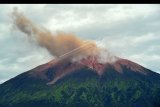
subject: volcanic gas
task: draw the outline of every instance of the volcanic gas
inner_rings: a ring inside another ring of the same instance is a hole
[[[61,66],[59,70],[55,72],[54,73],[54,78],[52,82],[50,83],[53,83],[64,76],[68,74],[69,74],[82,66],[86,66],[89,68],[94,70],[98,74],[102,76],[105,63],[113,63],[116,59],[116,58],[103,48],[98,46],[95,41],[87,40],[80,39],[80,38],[73,34],[61,32],[62,33],[56,33],[58,32],[53,33],[45,28],[37,25],[29,19],[21,12],[20,12],[16,9],[17,10],[13,10],[12,14],[11,14],[13,21],[14,26],[19,29],[19,31],[23,32],[27,36],[31,39],[31,42],[36,42],[40,47],[45,48],[47,49],[49,53],[55,57],[56,62],[53,63],[61,63]],[[70,66],[72,67],[67,67]]]

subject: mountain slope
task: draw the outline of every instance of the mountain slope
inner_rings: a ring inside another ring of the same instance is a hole
[[[4,83],[0,85],[0,107],[61,107],[106,107],[127,107],[160,107],[160,75],[135,63],[125,59],[120,59],[113,63],[100,64],[93,60],[88,59],[80,62],[79,63],[75,62],[69,62],[64,60],[62,61],[54,60],[46,64],[41,65],[31,70],[21,74]]]

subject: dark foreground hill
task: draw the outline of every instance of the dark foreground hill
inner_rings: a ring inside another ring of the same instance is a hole
[[[124,59],[120,59],[112,64],[106,63],[108,64],[103,65],[95,63],[92,63],[92,66],[86,66],[89,62],[84,61],[83,65],[79,63],[77,64],[63,61],[61,62],[52,61],[46,64],[39,66],[36,68],[21,74],[0,85],[0,107],[160,107],[160,74],[156,73],[137,64],[133,62]],[[98,75],[96,70],[101,70],[103,67],[103,75]],[[65,76],[64,77],[64,72],[67,72]]]

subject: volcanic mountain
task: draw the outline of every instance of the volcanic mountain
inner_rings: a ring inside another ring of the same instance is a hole
[[[154,72],[140,65],[126,59],[118,58],[114,62],[110,63],[99,63],[96,57],[90,56],[86,58],[79,61],[69,61],[65,59],[55,59],[45,64],[39,66],[29,71],[23,73],[11,79],[0,85],[0,107],[160,107],[160,74]]]

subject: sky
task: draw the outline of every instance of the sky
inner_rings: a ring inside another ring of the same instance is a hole
[[[0,4],[0,83],[10,79],[24,72],[34,68],[39,65],[46,63],[53,59],[53,58],[47,50],[32,43],[29,40],[24,34],[16,29],[13,25],[10,15],[15,7],[22,12],[30,19],[35,23],[48,29],[53,33],[57,31],[63,31],[67,33],[73,33],[80,38],[84,39],[95,40],[98,45],[105,47],[113,54],[122,58],[128,59],[137,63],[153,71],[160,73],[160,9],[160,4],[104,4],[106,5],[98,4]]]

